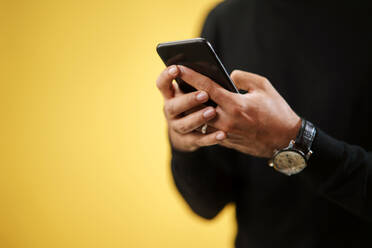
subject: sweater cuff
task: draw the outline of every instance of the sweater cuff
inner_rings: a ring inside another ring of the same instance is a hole
[[[313,153],[308,162],[308,165],[301,174],[305,177],[311,180],[312,183],[318,184],[323,182],[333,175],[338,171],[339,167],[342,163],[344,155],[345,145],[344,143],[338,140],[331,137],[321,130],[316,128],[317,132],[312,145],[311,149]]]

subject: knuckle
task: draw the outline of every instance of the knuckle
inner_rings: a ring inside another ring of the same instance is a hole
[[[249,112],[250,108],[249,104],[245,101],[244,101],[238,106],[240,107],[240,111],[245,113]]]
[[[175,121],[168,121],[168,127],[173,130],[176,131],[177,131],[176,126],[174,122]]]
[[[207,135],[205,136],[201,137],[203,138],[196,139],[196,141],[195,141],[197,145],[197,146],[201,147],[210,145],[211,144],[210,137],[211,136]]]
[[[230,111],[231,111],[232,115],[235,116],[239,116],[241,114],[241,110],[239,106],[233,106]]]
[[[165,70],[163,70],[158,77],[156,81],[156,86],[160,89],[162,88],[165,75]]]
[[[232,71],[231,76],[233,78],[239,78],[241,76],[242,72],[243,71],[239,70],[236,69]]]
[[[203,146],[203,143],[201,139],[195,139],[193,142],[195,146],[199,147]]]
[[[221,88],[216,87],[218,88],[213,87],[211,90],[213,94],[215,99],[221,99],[225,97],[223,96],[225,96],[223,91],[225,90]],[[226,100],[228,100],[227,98]]]
[[[213,88],[212,86],[212,82],[209,78],[205,76],[202,76],[198,78],[198,83],[197,83],[200,87],[203,90],[207,92],[211,92],[209,91]]]
[[[189,133],[191,129],[190,125],[186,120],[182,119],[175,121],[174,126],[174,131],[175,129],[178,133],[182,134],[186,134]]]
[[[236,81],[237,84],[244,84],[245,81],[250,79],[250,74],[244,71],[240,70],[234,70],[231,75],[231,78],[235,81]]]
[[[222,129],[222,130],[226,132],[230,132],[234,130],[234,123],[231,121],[227,121],[223,124]]]
[[[214,94],[217,90],[219,88],[215,86],[218,86],[215,82],[209,78],[207,77],[206,76],[205,83],[205,87],[209,90],[214,92]]]
[[[171,103],[171,102],[168,103],[164,105],[164,110],[166,114],[167,115],[171,116],[174,115],[175,111],[174,106],[175,105]]]
[[[251,120],[251,121],[258,117],[259,113],[259,111],[255,106],[251,106],[253,107],[250,107],[249,111],[247,111],[248,113],[248,117],[250,118],[247,118],[247,121]]]
[[[222,93],[222,89],[219,88],[212,85],[208,85],[207,88],[207,93],[208,91],[211,97],[211,99],[213,99],[217,101],[222,100],[224,96],[223,91]]]
[[[166,103],[165,105],[164,103],[163,110],[166,115],[169,115],[170,109],[168,108],[170,108],[169,104]]]
[[[187,146],[190,151],[197,149],[197,146],[195,145],[194,138],[190,136],[186,135],[181,135],[180,138],[182,139],[182,143],[186,148]]]
[[[168,105],[163,105],[163,112],[166,117],[167,115],[167,107],[166,106]]]
[[[243,114],[248,112],[249,109],[248,104],[247,102],[243,100],[244,101],[234,101],[231,108],[231,113],[235,116],[239,116],[243,115]]]
[[[188,132],[188,127],[184,124],[182,124],[178,126],[178,132],[182,134],[184,134]]]
[[[237,106],[237,110],[239,113],[240,114],[245,113],[249,113],[250,109],[250,108],[249,104],[245,101],[240,102]]]
[[[268,78],[264,77],[261,77],[259,81],[259,82],[261,86],[266,88],[267,87],[270,85],[271,85],[271,84]]]
[[[159,90],[161,89],[161,83],[160,76],[156,81],[156,85]]]

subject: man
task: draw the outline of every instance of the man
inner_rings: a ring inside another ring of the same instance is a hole
[[[372,152],[372,112],[370,60],[371,56],[371,20],[366,3],[360,2],[356,4],[337,2],[337,9],[322,2],[321,7],[316,2],[258,0],[242,1],[222,2],[208,15],[201,36],[210,41],[228,70],[239,69],[232,72],[231,77],[238,87],[249,92],[241,95],[228,92],[209,79],[185,67],[173,65],[162,72],[156,82],[165,100],[164,111],[167,119],[172,150],[172,170],[177,187],[191,208],[200,216],[211,219],[228,203],[235,202],[238,228],[235,247],[372,247]],[[180,77],[196,88],[197,92],[183,94],[171,80]],[[202,106],[210,98],[219,105],[215,108]],[[201,133],[199,127],[207,125],[207,133]]]

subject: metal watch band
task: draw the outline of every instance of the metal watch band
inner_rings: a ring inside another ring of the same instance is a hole
[[[295,142],[295,146],[304,151],[305,154],[309,152],[311,148],[312,144],[316,134],[316,130],[313,124],[310,122],[304,119],[302,119],[302,121],[301,128],[297,137],[296,138]]]

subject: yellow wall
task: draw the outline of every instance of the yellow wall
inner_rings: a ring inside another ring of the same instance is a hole
[[[213,222],[205,221],[192,214],[176,191],[171,178],[169,167],[169,148],[167,144],[165,122],[162,115],[162,99],[155,86],[156,77],[164,67],[154,50],[157,42],[196,37],[208,10],[216,4],[215,0],[152,1],[138,0],[93,0],[87,1],[65,0],[32,0],[28,1],[0,0],[0,217],[0,248],[135,247],[232,247],[235,230],[233,207],[229,207]]]

